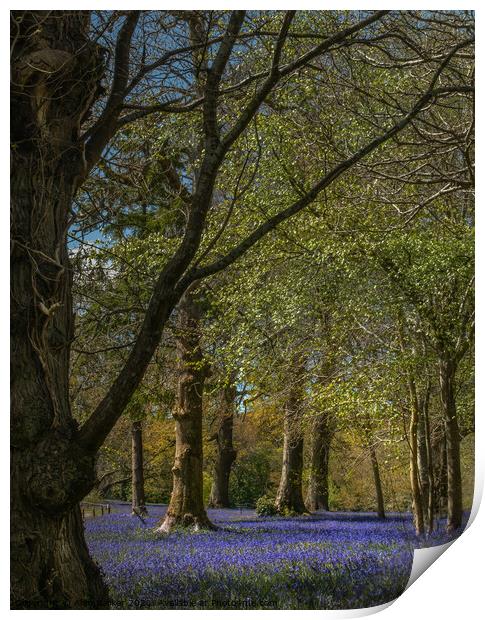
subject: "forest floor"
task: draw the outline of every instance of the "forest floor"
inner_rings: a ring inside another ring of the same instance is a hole
[[[371,513],[319,512],[309,516],[287,518],[275,517],[257,517],[253,510],[208,510],[209,517],[219,527],[217,531],[160,535],[154,532],[155,526],[165,511],[165,507],[151,506],[145,524],[130,515],[130,506],[118,505],[110,515],[86,520],[86,537],[91,553],[102,569],[109,587],[114,608],[135,609],[249,609],[338,609],[366,607],[382,604],[399,596],[405,588],[411,571],[414,549],[449,542],[441,521],[436,532],[426,539],[417,538],[414,533],[411,515],[392,513],[383,521]]]

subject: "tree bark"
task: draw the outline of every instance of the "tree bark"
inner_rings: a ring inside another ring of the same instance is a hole
[[[11,260],[11,598],[12,608],[99,608],[108,606],[108,597],[98,569],[88,555],[78,503],[95,482],[94,459],[80,450],[76,440],[77,427],[71,413],[69,397],[69,360],[73,329],[70,270],[66,238],[70,208],[80,173],[79,128],[86,111],[96,96],[103,65],[98,47],[87,39],[88,19],[84,11],[15,11],[11,14],[13,26],[11,107],[12,111],[11,228],[12,247]]]
[[[410,378],[409,382],[409,386],[411,405],[411,413],[409,427],[410,461],[410,476],[412,499],[414,521],[415,529],[418,536],[424,534],[424,522],[422,496],[419,477],[418,456],[418,428],[420,411],[414,379]]]
[[[434,528],[434,490],[433,465],[430,438],[428,410],[430,386],[428,384],[423,402],[421,408],[418,422],[417,437],[418,470],[419,480],[419,484],[421,491],[424,524],[428,533],[432,532]]]
[[[369,451],[373,474],[376,493],[377,511],[378,518],[383,519],[385,518],[385,510],[383,492],[381,479],[379,465],[376,452],[373,444],[371,443],[369,446]]]
[[[317,416],[313,425],[311,445],[311,459],[309,485],[307,490],[306,503],[308,510],[313,511],[321,509],[327,511],[329,510],[329,490],[328,486],[329,458],[332,435],[329,425],[328,414],[329,413],[325,412]]]
[[[384,500],[380,470],[371,429],[371,418],[367,414],[366,425],[364,429],[364,434],[366,441],[366,445],[369,455],[371,463],[376,493],[377,514],[380,519],[385,519],[385,511]]]
[[[277,509],[280,513],[294,513],[303,514],[306,510],[303,499],[302,488],[303,453],[303,437],[301,427],[300,400],[296,388],[292,387],[285,408],[284,431],[283,460],[280,482],[275,504]]]
[[[434,503],[436,512],[439,517],[446,515],[447,493],[447,478],[446,439],[443,422],[435,436],[432,444],[433,458],[434,482]]]
[[[133,422],[131,431],[132,443],[132,515],[146,516],[148,513],[145,503],[144,476],[143,446],[142,427],[142,422],[138,420]]]
[[[84,530],[79,505],[75,505],[61,514],[47,514],[27,504],[21,506],[17,503],[12,509],[11,520],[11,604],[13,609],[103,609],[108,608],[108,594],[101,578],[99,567],[91,560],[84,538]]]
[[[445,355],[440,361],[439,367],[440,387],[440,393],[445,425],[447,473],[447,528],[450,532],[459,528],[462,523],[462,487],[460,453],[460,436],[455,399],[455,364]]]
[[[218,428],[214,438],[216,442],[216,455],[213,470],[213,480],[209,502],[209,506],[215,508],[226,508],[230,506],[229,489],[229,481],[232,466],[236,458],[237,453],[233,446],[233,430],[234,410],[236,394],[236,388],[234,384],[230,384],[223,389],[223,410],[221,415],[218,420]]]
[[[201,308],[193,287],[184,296],[178,306],[178,326],[176,338],[180,367],[180,375],[178,387],[178,402],[174,413],[176,438],[175,462],[173,468],[173,488],[167,513],[158,528],[158,532],[167,533],[177,527],[200,529],[215,529],[207,515],[203,501],[203,452],[202,433],[203,393],[207,370],[200,346],[200,330]]]

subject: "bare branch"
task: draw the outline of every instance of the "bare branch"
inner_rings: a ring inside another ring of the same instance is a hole
[[[215,59],[208,71],[207,79],[204,94],[204,107],[203,111],[204,119],[204,130],[207,146],[211,145],[217,146],[219,139],[219,129],[217,125],[217,102],[221,78],[242,25],[245,15],[245,11],[232,11],[227,29],[223,39],[220,45]]]
[[[90,133],[90,138],[86,144],[85,151],[86,168],[85,177],[99,159],[103,150],[117,129],[118,117],[122,109],[129,75],[129,62],[131,41],[140,15],[140,10],[130,12],[118,34],[115,53],[114,73],[110,95],[103,111]]]

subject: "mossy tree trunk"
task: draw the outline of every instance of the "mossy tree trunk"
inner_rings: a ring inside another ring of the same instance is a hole
[[[195,529],[214,528],[207,515],[203,499],[203,455],[202,426],[204,385],[207,374],[207,366],[204,360],[200,344],[200,331],[201,305],[195,287],[187,291],[177,307],[177,331],[176,338],[180,370],[177,403],[174,413],[176,441],[175,460],[172,470],[173,476],[173,487],[170,501],[167,511],[158,528],[158,532],[167,533],[178,527]]]
[[[71,414],[69,395],[69,361],[73,330],[71,275],[66,239],[70,209],[79,178],[82,174],[79,139],[80,126],[86,111],[96,96],[102,65],[98,47],[87,39],[88,17],[81,11],[56,11],[13,11],[11,17],[13,26],[11,107],[12,113],[11,239],[11,604],[13,608],[75,608],[106,607],[109,599],[98,568],[88,555],[78,503],[95,482],[94,457],[80,448],[77,439],[77,426]]]
[[[302,490],[303,452],[304,442],[301,424],[301,403],[299,392],[296,387],[292,387],[285,406],[284,427],[283,461],[280,481],[275,504],[279,513],[294,513],[301,514],[306,512]]]

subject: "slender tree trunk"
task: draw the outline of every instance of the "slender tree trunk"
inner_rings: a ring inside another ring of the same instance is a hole
[[[377,512],[378,518],[383,519],[385,518],[385,511],[384,498],[380,473],[380,468],[374,443],[374,439],[371,432],[371,421],[370,416],[367,416],[366,422],[367,422],[366,426],[364,430],[364,434],[366,441],[366,445],[369,455],[371,463],[373,474],[376,496]]]
[[[413,510],[415,530],[418,535],[424,534],[424,522],[422,496],[419,478],[418,455],[418,442],[419,406],[414,379],[410,379],[409,385],[411,404],[411,414],[409,428],[410,458],[410,476]]]
[[[88,555],[78,503],[93,486],[95,479],[94,459],[82,452],[76,441],[77,427],[71,413],[69,397],[69,360],[73,329],[70,271],[66,240],[68,217],[80,170],[79,129],[83,115],[96,94],[100,72],[100,57],[97,47],[87,40],[88,21],[85,12],[63,10],[62,17],[55,11],[14,11],[11,16],[15,24],[13,30],[11,107],[12,111],[11,228],[12,247],[11,262],[11,604],[13,608],[105,608],[109,599],[98,569]]]
[[[229,491],[229,482],[231,470],[233,464],[237,453],[233,446],[233,430],[234,410],[236,394],[236,388],[234,384],[230,384],[223,389],[223,410],[221,415],[218,420],[219,425],[214,438],[216,442],[216,455],[213,470],[213,479],[209,504],[210,507],[219,508],[226,508],[230,506]]]
[[[426,443],[424,419],[423,413],[421,410],[417,425],[417,465],[419,481],[419,485],[422,496],[423,516],[426,525],[428,510],[428,488],[429,484],[428,473],[428,457],[426,447]]]
[[[313,511],[321,509],[327,511],[329,510],[329,489],[328,485],[329,463],[329,458],[332,435],[329,425],[328,413],[325,412],[316,418],[312,428],[311,451],[311,459],[309,485],[307,490],[306,503],[308,510]]]
[[[440,361],[439,369],[440,381],[440,392],[445,424],[447,471],[447,529],[452,531],[460,527],[462,523],[462,488],[460,454],[460,435],[455,402],[455,365],[449,358],[443,357]]]
[[[146,516],[148,513],[145,503],[144,476],[143,446],[142,429],[142,421],[133,421],[131,430],[132,446],[132,514],[142,516]]]
[[[376,492],[377,512],[378,518],[383,519],[385,518],[385,512],[384,499],[379,465],[374,445],[371,442],[369,445],[369,452],[373,473],[375,488]]]
[[[447,489],[448,485],[447,480],[447,460],[446,456],[447,452],[446,443],[446,437],[443,424],[438,436],[433,443],[433,450],[434,456],[433,460],[434,468],[434,503],[438,514],[441,518],[446,513],[447,495]]]
[[[173,486],[170,503],[166,514],[157,531],[168,533],[175,527],[192,528],[196,530],[204,528],[214,528],[207,515],[203,500],[203,452],[202,433],[203,393],[207,370],[200,346],[200,327],[201,309],[194,288],[184,295],[178,306],[177,348],[180,366],[180,375],[178,389],[178,402],[174,413],[176,438],[175,462],[173,468]]]
[[[302,488],[303,453],[303,436],[301,428],[300,400],[296,389],[292,388],[285,408],[284,431],[283,460],[280,482],[276,500],[276,508],[280,513],[291,512],[302,514],[306,511],[303,499]]]
[[[423,512],[423,517],[425,528],[429,533],[433,531],[434,526],[433,487],[432,456],[430,446],[428,409],[430,386],[428,382],[425,396],[419,414],[417,433],[417,448],[419,484],[421,493]]]
[[[425,408],[423,412],[424,424],[425,439],[427,459],[428,490],[427,511],[428,509],[427,520],[428,533],[432,533],[434,529],[435,510],[434,475],[433,452],[431,442],[431,436],[429,420],[429,396],[427,399]]]

